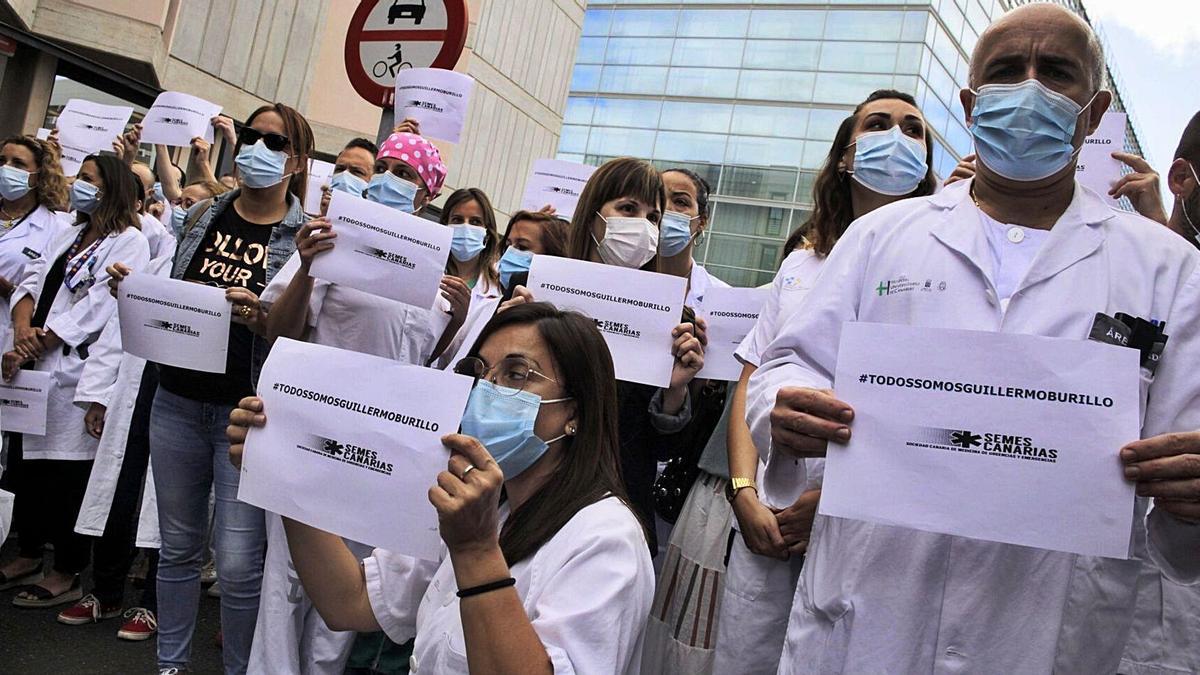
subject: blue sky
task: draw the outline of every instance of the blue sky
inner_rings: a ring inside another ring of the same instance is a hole
[[[1122,78],[1123,94],[1134,113],[1140,128],[1143,147],[1155,169],[1162,173],[1169,165],[1183,129],[1190,118],[1200,110],[1200,0],[1083,0],[1093,22],[1098,23],[1107,39],[1110,63],[1114,63]]]

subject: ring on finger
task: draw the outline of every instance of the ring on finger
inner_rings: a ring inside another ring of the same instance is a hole
[[[464,481],[469,473],[477,468],[477,467],[470,463],[463,471],[459,479]]]
[[[243,318],[247,318],[251,315],[252,311],[250,307],[244,305],[239,308],[239,313]]]

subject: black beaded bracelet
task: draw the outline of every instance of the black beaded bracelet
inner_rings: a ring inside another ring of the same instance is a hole
[[[484,584],[469,588],[457,591],[456,595],[460,599],[482,594],[516,585],[515,578],[509,577],[510,578]]]

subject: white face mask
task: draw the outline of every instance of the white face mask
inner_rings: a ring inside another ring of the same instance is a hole
[[[640,268],[652,259],[657,251],[659,234],[658,227],[645,218],[614,217],[606,218],[597,211],[598,216],[606,222],[606,230],[603,240],[596,241],[601,260],[606,264],[630,268]]]

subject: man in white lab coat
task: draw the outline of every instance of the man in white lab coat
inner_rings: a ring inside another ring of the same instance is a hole
[[[1101,89],[1104,64],[1100,47],[1088,25],[1058,5],[1026,5],[1002,17],[981,36],[972,60],[971,88],[961,93],[979,158],[977,175],[930,197],[901,201],[877,210],[853,224],[829,258],[808,297],[766,352],[748,390],[747,420],[770,471],[783,455],[819,456],[850,439],[854,409],[829,392],[843,321],[864,321],[1086,339],[1097,311],[1165,321],[1170,337],[1154,379],[1141,383],[1145,411],[1142,440],[1109,451],[1138,487],[1136,538],[1171,579],[1200,581],[1200,434],[1179,432],[1200,428],[1200,256],[1176,235],[1138,216],[1118,211],[1074,181],[1077,150],[1098,124],[1112,97]],[[820,516],[817,520],[794,602],[780,672],[1109,673],[1116,672],[1133,613],[1139,562],[1086,557]],[[937,293],[887,292],[887,280],[929,278],[945,290]]]

